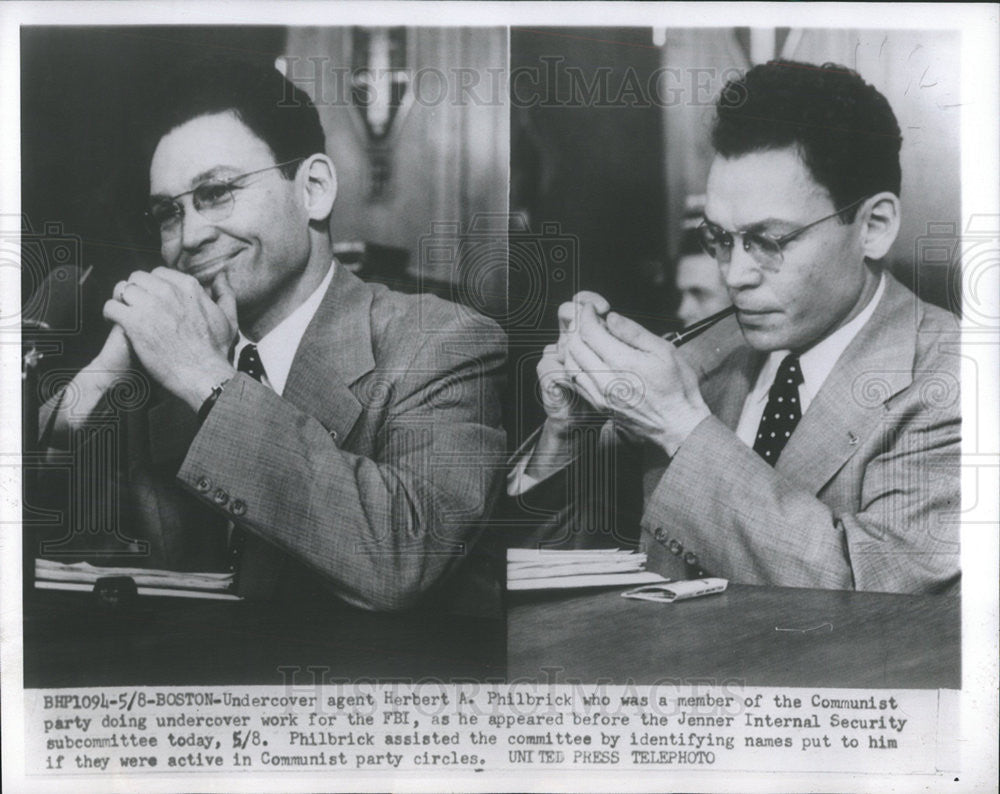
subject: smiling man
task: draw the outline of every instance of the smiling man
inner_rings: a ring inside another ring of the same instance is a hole
[[[498,406],[506,344],[499,327],[473,312],[430,296],[411,296],[363,283],[333,258],[329,226],[338,184],[317,111],[308,97],[273,68],[238,60],[214,59],[177,75],[161,96],[165,111],[152,136],[148,217],[159,240],[164,266],[120,281],[103,310],[112,327],[100,355],[77,376],[64,398],[47,405],[50,444],[87,428],[98,414],[122,415],[127,457],[117,476],[124,534],[149,545],[148,566],[184,570],[233,569],[239,595],[263,598],[321,598],[327,593],[364,608],[393,611],[427,604],[437,598],[468,610],[488,612],[489,585],[469,561],[481,528],[503,483],[495,461],[505,442]],[[136,369],[150,384],[150,404],[122,408],[114,398],[114,385]]]
[[[624,542],[637,535],[651,569],[673,578],[712,575],[743,583],[899,592],[947,592],[957,588],[960,436],[958,326],[954,316],[919,300],[878,265],[898,235],[900,212],[900,131],[884,96],[845,67],[773,61],[726,85],[718,101],[701,244],[717,262],[736,312],[681,350],[618,314],[598,295],[584,292],[560,308],[561,334],[538,365],[548,418],[513,470],[508,489],[532,509],[558,509],[540,538],[575,545]],[[579,426],[604,421],[597,445]]]

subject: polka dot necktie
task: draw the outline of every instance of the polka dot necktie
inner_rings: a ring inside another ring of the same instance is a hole
[[[797,355],[789,354],[784,358],[779,367],[773,384],[769,392],[767,404],[763,413],[753,448],[762,458],[774,466],[801,417],[798,387],[803,381]]]
[[[247,344],[243,348],[240,354],[237,368],[239,371],[247,374],[258,381],[262,381],[265,374],[264,368],[256,347],[254,344]]]
[[[256,380],[261,382],[265,374],[264,368],[255,345],[247,344],[241,350],[237,366],[238,371],[245,373]],[[239,576],[240,562],[246,542],[246,534],[242,528],[233,524],[230,538],[229,551],[229,570]],[[234,589],[236,583],[234,579]]]

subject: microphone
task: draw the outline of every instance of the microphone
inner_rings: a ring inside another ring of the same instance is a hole
[[[84,271],[80,266],[73,264],[64,264],[53,268],[23,306],[22,315],[22,330],[27,331],[55,332],[75,330],[75,320],[79,313],[81,287],[91,273],[93,266],[89,266]]]

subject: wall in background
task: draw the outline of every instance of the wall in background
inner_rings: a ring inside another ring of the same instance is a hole
[[[415,28],[406,30],[410,105],[397,115],[389,136],[389,176],[381,197],[373,198],[372,145],[358,111],[345,97],[345,84],[338,70],[351,69],[354,41],[351,28],[290,28],[285,49],[290,78],[310,94],[318,106],[327,138],[327,150],[336,165],[340,189],[332,220],[334,241],[363,241],[402,248],[409,252],[408,276],[428,278],[437,282],[474,284],[477,295],[457,294],[452,297],[488,302],[479,307],[498,317],[506,306],[505,249],[509,147],[509,117],[506,93],[507,33],[504,28]],[[497,244],[491,255],[474,264],[473,270],[490,269],[485,277],[479,272],[459,276],[464,241],[482,237]],[[432,224],[447,223],[453,231],[441,235],[457,256],[428,256],[428,242],[433,239]],[[486,218],[491,222],[492,233],[469,234],[473,220]],[[461,80],[479,83],[462,93]]]
[[[664,307],[664,224],[663,131],[661,110],[631,91],[636,85],[644,86],[659,66],[660,54],[647,28],[512,28],[511,37],[512,110],[511,123],[511,207],[519,222],[517,235],[511,237],[510,292],[511,308],[521,307],[520,333],[510,341],[510,381],[517,407],[516,425],[511,430],[512,441],[520,440],[545,417],[535,391],[535,368],[543,346],[557,338],[557,307],[581,289],[597,291],[608,298],[616,309],[655,329],[670,317]]]

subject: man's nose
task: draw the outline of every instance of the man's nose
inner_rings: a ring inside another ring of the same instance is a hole
[[[730,251],[729,262],[719,265],[726,286],[731,290],[736,290],[757,287],[762,281],[762,272],[760,266],[746,250],[738,240]]]
[[[215,225],[192,207],[188,207],[181,220],[181,244],[184,250],[188,252],[196,250],[206,242],[214,238],[217,232]]]

